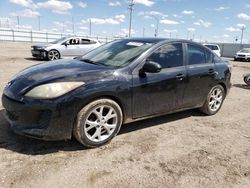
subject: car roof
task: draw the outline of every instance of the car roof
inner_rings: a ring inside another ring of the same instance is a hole
[[[207,43],[202,45],[209,45],[218,46],[220,45],[215,44]]]
[[[80,36],[72,36],[68,37],[64,37],[67,39],[79,38],[88,40],[92,40],[99,41],[97,39],[84,37]]]
[[[131,41],[136,42],[151,43],[169,42],[180,42],[191,43],[199,45],[201,45],[201,44],[190,40],[180,39],[176,39],[160,38],[156,38],[145,37],[141,38],[125,38],[120,40],[127,40],[128,42]]]

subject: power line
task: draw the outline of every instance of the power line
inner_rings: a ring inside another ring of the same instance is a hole
[[[131,37],[131,29],[132,19],[133,7],[135,4],[134,5],[134,0],[131,0],[130,4],[129,4],[128,8],[130,12],[130,16],[129,27],[129,37]]]

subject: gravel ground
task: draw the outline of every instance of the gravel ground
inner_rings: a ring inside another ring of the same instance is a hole
[[[220,112],[213,116],[205,116],[197,110],[191,110],[129,124],[123,126],[118,136],[114,138],[110,144],[94,149],[87,149],[83,147],[74,140],[63,142],[46,142],[27,138],[16,135],[10,130],[9,125],[4,118],[2,106],[0,102],[0,187],[89,187],[198,187],[250,187],[250,88],[245,86],[242,79],[242,74],[250,71],[250,63],[238,62],[232,62],[233,66],[232,82],[233,86]],[[24,68],[40,62],[31,58],[30,49],[30,44],[16,43],[2,43],[0,45],[0,88],[1,94],[5,83],[16,73]]]

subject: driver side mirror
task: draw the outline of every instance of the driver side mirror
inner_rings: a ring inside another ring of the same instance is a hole
[[[156,62],[150,60],[146,60],[146,62],[142,68],[142,69],[141,71],[145,73],[147,72],[150,73],[156,73],[160,72],[162,68],[160,64]]]
[[[68,45],[68,41],[66,41],[61,44],[64,45],[66,48]]]

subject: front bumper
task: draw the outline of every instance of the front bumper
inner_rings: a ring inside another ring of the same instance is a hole
[[[250,57],[248,56],[240,56],[236,55],[235,57],[234,55],[234,60],[247,61],[249,61],[250,59]]]
[[[56,104],[48,103],[49,104],[44,103],[42,104],[37,101],[32,103],[26,104],[23,102],[17,101],[10,98],[3,94],[2,99],[2,103],[6,111],[5,115],[13,130],[15,132],[22,135],[39,139],[46,140],[63,140],[70,139],[72,135],[72,131],[74,120],[76,116],[76,112],[74,104],[69,104],[61,103]]]
[[[39,50],[35,49],[37,50],[32,49],[31,52],[32,56],[38,58],[42,59],[46,59],[47,57],[47,52],[44,50]]]

